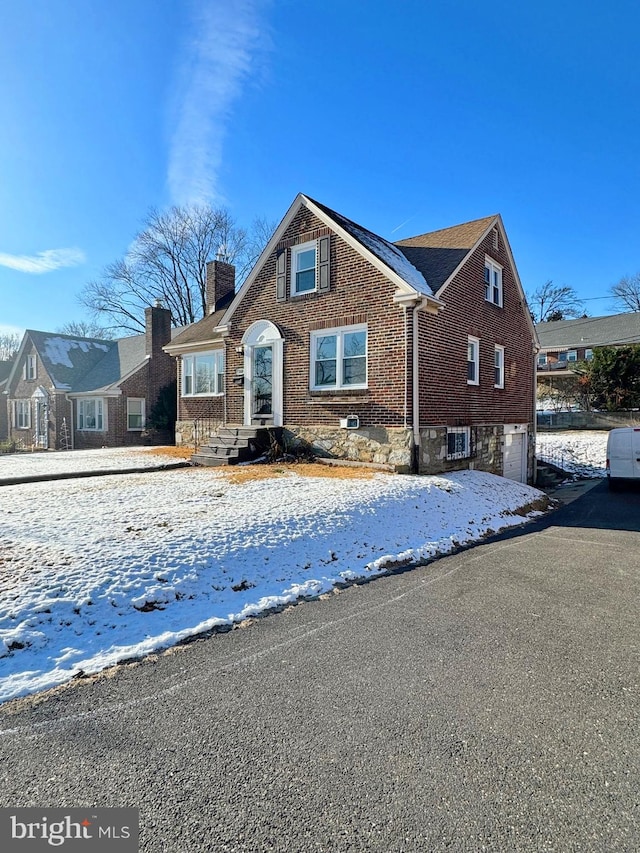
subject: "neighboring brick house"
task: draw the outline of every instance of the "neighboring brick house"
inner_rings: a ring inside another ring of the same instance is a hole
[[[30,330],[26,331],[5,388],[4,405],[8,415],[9,435],[23,446],[50,449],[75,449],[142,444],[147,418],[162,389],[175,381],[175,362],[162,348],[171,339],[171,315],[168,309],[156,306],[147,308],[145,314],[146,329],[144,334],[108,341]]]
[[[474,467],[525,481],[532,478],[534,442],[534,369],[535,331],[499,214],[393,244],[304,195],[298,195],[238,293],[233,295],[233,268],[219,260],[209,263],[209,315],[174,339],[166,350],[179,358],[178,442],[190,443],[194,423],[207,417],[213,425],[255,424],[283,428],[285,441],[304,442],[321,455],[389,464],[398,470],[431,473]]]
[[[537,361],[538,408],[544,410],[552,405],[557,408],[576,409],[585,406],[584,394],[579,385],[580,362],[591,361],[595,348],[606,346],[621,346],[640,343],[640,313],[629,312],[620,314],[597,317],[584,317],[578,319],[546,322],[537,324],[536,329],[540,344]]]
[[[540,347],[537,358],[537,369],[539,378],[548,374],[559,375],[570,375],[578,362],[591,360],[595,348],[603,346],[620,346],[640,343],[640,313],[628,312],[620,314],[598,317],[585,317],[578,319],[547,322],[537,324],[536,329],[540,343]]]
[[[3,393],[6,389],[9,375],[13,365],[13,361],[1,360],[0,363],[0,443],[8,438],[8,416],[7,407],[5,403],[6,397]]]

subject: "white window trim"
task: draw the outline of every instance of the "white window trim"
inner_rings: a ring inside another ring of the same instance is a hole
[[[495,382],[495,372],[494,375],[494,387],[498,389],[504,389],[505,385],[505,347],[500,345],[495,345],[494,354],[494,364],[495,370],[499,370],[499,381]]]
[[[359,390],[368,388],[368,350],[369,340],[367,323],[350,326],[315,330],[310,333],[310,389],[314,391],[328,391]],[[364,383],[356,384],[342,384],[342,368],[344,357],[343,351],[344,345],[344,336],[349,333],[362,331],[366,332],[365,363],[366,379]],[[315,342],[318,337],[332,336],[336,335],[336,383],[332,385],[315,385],[315,355],[316,347]]]
[[[107,421],[107,406],[104,398],[92,397],[78,398],[77,403],[77,414],[76,421],[78,431],[87,432],[106,432],[108,428]],[[84,411],[84,405],[90,402],[95,402],[96,406],[96,424],[99,420],[100,414],[99,410],[101,410],[102,422],[101,426],[89,427],[85,425],[86,414]]]
[[[485,277],[485,300],[499,307],[503,307],[503,267],[490,257],[485,255],[485,270],[489,270],[490,274],[488,284]],[[499,281],[498,288],[498,301],[495,300],[494,295],[493,273],[498,272]]]
[[[27,354],[25,360],[23,374],[23,379],[26,381],[33,381],[37,379],[37,362],[35,354]]]
[[[572,349],[567,351],[566,355],[566,359],[568,363],[574,363],[578,361],[578,354],[576,349]]]
[[[537,357],[537,362],[538,366],[546,366],[548,362],[548,359],[546,351],[545,353],[539,353]]]
[[[31,429],[31,401],[27,399],[14,399],[13,424],[14,428],[18,430],[23,430]],[[24,416],[26,412],[26,423],[20,424],[20,421]]]
[[[225,352],[222,348],[210,351],[200,352],[182,356],[181,385],[181,396],[188,398],[219,397],[224,396]],[[210,357],[214,356],[214,373],[216,390],[196,393],[195,391],[187,392],[186,387],[186,383],[187,376],[190,376],[192,381],[192,388],[195,388],[195,365],[198,358]],[[191,365],[191,371],[187,368]]]
[[[585,351],[585,360],[589,361],[593,359],[593,349],[591,348],[586,348]]]
[[[467,367],[467,384],[475,386],[479,386],[480,368],[480,340],[477,338],[472,336],[468,336]],[[474,366],[475,364],[474,378],[470,379],[468,376],[468,366],[470,362],[469,355],[469,347],[472,343],[475,347],[475,357],[473,360]]]
[[[299,296],[315,292],[318,284],[318,241],[314,240],[301,244],[295,245],[291,247],[291,296]],[[302,253],[311,250],[315,251],[314,276],[314,288],[306,290],[297,290],[297,279],[296,260],[298,255]]]
[[[447,434],[446,438],[447,444],[447,460],[454,460],[468,458],[471,456],[470,431],[470,427],[447,427]],[[449,453],[449,435],[453,434],[461,434],[465,436],[465,450],[452,453]]]
[[[146,421],[146,403],[145,398],[129,397],[127,399],[127,431],[134,432],[140,432],[145,429]],[[138,427],[134,427],[130,426],[129,418],[132,414],[137,416],[138,412],[130,412],[130,403],[133,402],[140,403],[141,425]]]

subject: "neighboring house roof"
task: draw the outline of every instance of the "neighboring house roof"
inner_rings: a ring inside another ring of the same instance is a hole
[[[96,339],[34,330],[26,330],[19,353],[13,365],[9,380],[13,379],[23,352],[30,339],[55,389],[72,393],[98,393],[117,389],[118,384],[142,366],[147,358],[146,354],[145,333],[115,340]],[[172,336],[180,332],[182,328],[172,329]]]
[[[499,217],[494,215],[451,227],[400,240],[395,243],[415,267],[419,269],[430,284],[434,293],[438,291],[453,274],[469,254],[484,237],[489,229],[495,225]]]
[[[7,381],[13,367],[14,363],[12,359],[11,361],[0,361],[0,387],[2,387]]]
[[[536,329],[540,342],[541,349],[547,351],[556,351],[577,348],[640,343],[640,313],[625,313],[600,317],[590,317],[571,320],[555,321],[537,324]]]

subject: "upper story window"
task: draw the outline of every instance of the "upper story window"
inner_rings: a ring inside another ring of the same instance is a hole
[[[469,336],[468,341],[467,372],[467,384],[479,385],[479,339]]]
[[[182,357],[182,396],[211,396],[224,394],[224,350],[217,350]]]
[[[366,325],[355,326],[311,332],[311,387],[313,390],[367,388],[367,329]]]
[[[24,367],[23,378],[26,380],[35,380],[37,377],[37,367],[36,356],[33,354],[26,356]]]
[[[103,399],[99,398],[88,398],[78,400],[77,421],[78,430],[93,431],[106,431],[106,422]]]
[[[566,355],[566,358],[567,362],[575,362],[578,360],[577,355],[577,350],[569,350]]]
[[[593,349],[589,348],[585,349],[585,360],[589,361],[593,359]]]
[[[144,429],[145,423],[145,398],[127,398],[127,429],[130,431],[140,431]]]
[[[546,353],[539,353],[537,357],[537,364],[539,367],[543,367],[547,365],[548,360],[547,355]]]
[[[504,347],[499,345],[495,345],[494,366],[494,387],[501,389],[504,388],[504,381],[505,377],[504,372]]]
[[[493,260],[487,256],[485,259],[484,276],[485,282],[485,299],[501,308],[503,304],[503,292],[502,267]]]
[[[292,247],[291,261],[292,265],[292,278],[291,289],[292,295],[310,292],[316,290],[316,269],[317,243],[314,241]]]

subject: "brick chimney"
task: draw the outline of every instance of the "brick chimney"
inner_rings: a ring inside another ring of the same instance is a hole
[[[171,313],[169,309],[163,307],[161,301],[157,300],[155,306],[145,308],[145,354],[148,356],[154,356],[163,355],[162,347],[170,342],[171,338]]]
[[[211,314],[229,305],[233,299],[235,290],[235,266],[221,259],[221,253],[217,259],[207,262],[206,301],[207,313]]]

